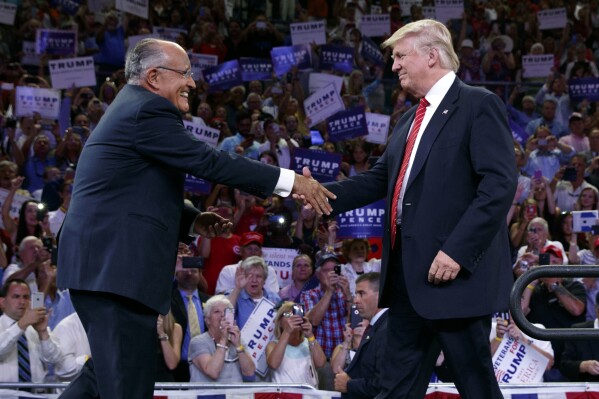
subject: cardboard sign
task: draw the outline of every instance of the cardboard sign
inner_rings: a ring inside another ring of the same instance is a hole
[[[6,25],[14,26],[15,18],[16,16],[17,6],[18,5],[4,2],[0,2],[0,23]]]
[[[194,134],[195,137],[213,147],[216,147],[220,133],[219,129],[212,128],[202,123],[192,122],[185,120],[183,122],[187,130]]]
[[[262,247],[262,255],[267,265],[274,268],[277,274],[277,278],[279,283],[279,287],[283,288],[292,282],[291,276],[293,260],[298,254],[298,250],[290,248],[272,248]]]
[[[551,72],[552,68],[554,65],[554,54],[543,54],[541,55],[526,55],[522,56],[523,78],[534,78],[539,77],[546,78]]]
[[[366,122],[365,109],[363,106],[357,106],[337,113],[327,119],[327,127],[330,141],[335,142],[350,139],[361,136],[367,135],[368,131]]]
[[[43,54],[49,55],[72,56],[77,55],[77,47],[78,43],[77,38],[77,31],[49,29],[36,29],[36,54],[42,55]]]
[[[340,93],[342,89],[343,85],[343,78],[339,76],[334,75],[327,73],[318,73],[314,72],[309,74],[309,93],[311,94],[332,83],[334,86],[336,91]]]
[[[503,338],[499,346],[492,359],[496,377],[499,383],[508,383],[512,384],[523,383],[539,383],[543,381],[543,375],[548,363],[548,359],[531,346],[526,343],[522,343],[506,334]]]
[[[301,44],[303,45],[276,47],[271,50],[271,60],[276,77],[280,77],[290,71],[296,65],[299,70],[310,69],[312,64],[311,57],[311,51],[309,45]]]
[[[254,80],[266,80],[272,78],[273,68],[271,60],[267,59],[254,58],[248,57],[243,57],[239,59],[239,63],[241,68],[242,80],[246,82]]]
[[[362,15],[360,23],[360,30],[362,34],[371,37],[376,37],[389,36],[391,28],[390,18],[390,14],[370,14],[368,15]]]
[[[218,56],[214,55],[207,54],[193,53],[188,53],[194,80],[198,80],[198,79],[202,74],[204,70],[214,67],[218,65]]]
[[[319,45],[326,44],[325,21],[321,20],[322,21],[316,21],[293,23],[289,24],[291,36],[292,45],[308,44],[309,45],[313,43]]]
[[[365,113],[368,132],[368,134],[365,138],[366,142],[377,144],[386,144],[388,135],[389,134],[390,116],[381,114],[369,113]]]
[[[539,24],[539,30],[557,29],[561,29],[565,27],[567,23],[567,14],[565,8],[555,8],[537,12],[537,17]]]
[[[264,297],[256,306],[246,322],[241,332],[241,341],[245,343],[246,350],[256,367],[256,371],[260,376],[265,376],[268,370],[266,363],[265,348],[274,336],[274,322],[276,311],[274,308],[275,305]]]
[[[570,99],[577,102],[586,99],[590,101],[599,101],[599,78],[595,77],[590,77],[588,78],[570,79],[568,82],[568,87]]]
[[[306,115],[311,121],[310,127],[316,125],[322,121],[340,111],[344,110],[345,108],[344,104],[334,84],[331,83],[317,91],[304,100],[304,107]]]
[[[77,87],[96,86],[96,79],[94,59],[91,57],[84,57],[53,60],[49,60],[48,64],[52,86],[55,89],[68,89],[74,86]]]
[[[364,207],[349,211],[336,216],[337,223],[339,228],[337,235],[340,238],[360,238],[383,237],[383,225],[385,214],[386,199],[382,199],[374,203],[368,205]]]
[[[331,70],[349,74],[353,71],[354,55],[354,51],[351,47],[334,45],[321,45],[320,62],[320,66],[321,70]]]
[[[237,60],[231,60],[218,65],[214,67],[209,67],[202,71],[205,80],[209,85],[208,92],[223,91],[242,84],[241,69]]]
[[[320,182],[327,182],[335,180],[339,173],[341,161],[341,154],[327,152],[320,150],[313,150],[302,148],[296,148],[293,155],[292,169],[297,173],[301,174],[304,166],[307,166],[310,170],[314,179]]]
[[[15,114],[17,117],[28,116],[32,116],[36,112],[40,114],[42,118],[47,119],[54,120],[59,118],[61,100],[60,91],[52,89],[37,88],[21,86],[17,86],[15,100]]]
[[[588,211],[573,211],[571,212],[573,220],[573,232],[592,232],[592,226],[599,224],[597,221],[599,215],[597,210],[592,210]]]

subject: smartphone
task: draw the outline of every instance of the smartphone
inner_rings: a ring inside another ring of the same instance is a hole
[[[30,300],[31,309],[36,309],[44,307],[44,294],[40,292],[36,292],[31,294],[31,302]]]
[[[340,275],[341,275],[341,267],[340,265],[336,265],[335,264],[334,269],[335,274]]]
[[[350,314],[350,318],[349,323],[350,321],[350,326],[352,329],[356,328],[363,319],[360,315],[356,305],[352,305],[351,308]]]
[[[234,308],[225,308],[225,309],[224,317],[226,321],[228,321],[232,326],[234,323],[235,312]]]
[[[73,126],[72,129],[73,133],[75,133],[81,135],[83,132],[83,127],[79,126]]]
[[[576,181],[577,177],[577,173],[575,168],[573,167],[567,167],[564,172],[562,179],[562,180],[571,182]]]
[[[539,259],[539,265],[543,266],[544,265],[550,265],[550,254],[548,253],[542,253],[538,255]]]
[[[538,139],[537,144],[540,146],[546,146],[548,143],[549,142],[545,139]]]
[[[305,313],[304,310],[303,306],[300,304],[294,304],[292,307],[292,311],[293,315],[298,315],[303,318]]]
[[[37,221],[43,222],[48,212],[46,206],[42,203],[40,203],[36,206],[38,207],[36,217]]]
[[[185,268],[196,268],[200,269],[203,268],[204,264],[204,258],[200,256],[185,256],[181,258],[182,262],[182,267]]]
[[[42,240],[43,246],[50,252],[52,251],[53,247],[54,241],[52,237],[43,237]]]
[[[527,205],[526,206],[526,210],[525,210],[527,218],[531,219],[537,216],[537,208],[535,204],[529,204]]]
[[[541,180],[542,178],[542,174],[541,170],[536,170],[534,173],[534,179],[537,180]]]
[[[262,21],[258,21],[257,23],[256,21],[256,28],[262,30],[266,29],[266,22]]]
[[[10,128],[15,129],[17,124],[17,120],[18,119],[10,117],[12,118],[6,118],[5,126],[6,128]]]

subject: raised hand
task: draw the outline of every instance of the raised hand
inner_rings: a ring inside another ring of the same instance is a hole
[[[217,214],[212,212],[202,212],[196,219],[194,229],[195,232],[205,237],[209,238],[213,238],[220,235],[228,234],[233,226],[229,220],[224,218]]]

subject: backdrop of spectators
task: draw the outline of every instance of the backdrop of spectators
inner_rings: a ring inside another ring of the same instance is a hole
[[[543,177],[552,180],[562,165],[568,163],[575,153],[571,147],[565,144],[558,142],[556,138],[550,131],[548,126],[540,125],[535,131],[533,136],[529,138],[526,146],[527,162],[521,170],[530,176],[534,176],[535,172],[540,170]]]
[[[526,127],[526,132],[529,137],[536,133],[541,125],[545,126],[550,132],[554,136],[558,138],[566,134],[567,130],[565,127],[556,117],[557,100],[554,98],[547,98],[542,101],[541,117],[531,120]]]
[[[474,45],[472,39],[463,39],[459,48],[459,54],[458,54],[460,65],[457,74],[460,79],[465,82],[480,81],[482,69],[481,66],[481,57],[479,51],[474,49]]]
[[[577,112],[573,112],[570,116],[568,120],[569,124],[570,133],[564,136],[559,139],[560,142],[568,145],[574,149],[574,151],[578,153],[590,151],[590,145],[589,138],[585,135],[584,128],[583,115]]]
[[[586,165],[586,158],[580,154],[575,154],[572,158],[568,167],[564,166],[560,168],[553,178],[550,185],[554,191],[556,205],[563,211],[570,211],[574,210],[578,198],[583,190],[587,188],[595,188],[584,180]]]

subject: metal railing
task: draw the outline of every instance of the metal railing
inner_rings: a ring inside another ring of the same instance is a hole
[[[516,324],[523,332],[531,337],[545,341],[552,340],[572,340],[599,339],[599,330],[591,328],[550,328],[542,329],[535,326],[528,321],[523,313],[521,306],[521,299],[525,289],[532,281],[544,277],[599,277],[599,265],[550,265],[537,267],[528,270],[517,279],[513,285],[510,297],[510,304],[511,316],[514,320]]]

